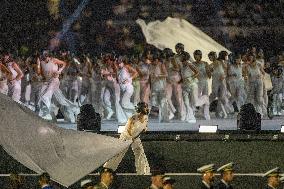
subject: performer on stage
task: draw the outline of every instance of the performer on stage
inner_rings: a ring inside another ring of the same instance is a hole
[[[2,62],[9,70],[12,74],[12,78],[8,81],[8,96],[10,96],[14,101],[19,102],[20,102],[21,94],[21,80],[23,76],[23,74],[17,63],[13,60],[10,54],[10,53],[7,52],[3,54],[3,62]]]
[[[120,138],[122,140],[132,140],[133,142],[131,146],[134,153],[135,159],[135,165],[137,174],[143,175],[150,174],[150,168],[139,136],[143,132],[147,131],[149,109],[147,104],[143,102],[139,102],[136,107],[136,112],[138,112],[128,119],[128,121],[125,126],[125,130],[121,133]],[[126,149],[103,165],[105,166],[103,167],[110,168],[115,171],[122,160],[124,156],[128,149]]]
[[[44,80],[41,87],[39,104],[40,110],[39,115],[42,117],[48,116],[47,119],[50,119],[50,114],[51,100],[53,95],[56,90],[59,90],[60,81],[59,80],[59,76],[65,67],[66,63],[56,58],[54,58],[50,55],[49,51],[45,51],[43,52],[43,56],[40,60],[39,57],[37,61],[38,69],[38,74],[43,76]]]
[[[8,93],[8,87],[7,80],[11,80],[12,76],[12,74],[10,70],[3,64],[0,61],[0,93],[7,95]]]

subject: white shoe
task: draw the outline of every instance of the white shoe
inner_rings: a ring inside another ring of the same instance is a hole
[[[109,120],[112,116],[114,113],[113,111],[110,111],[107,116],[106,119]]]
[[[171,112],[169,116],[169,120],[172,120],[174,118],[174,114]]]
[[[42,118],[46,120],[52,120],[52,116],[49,114],[46,115],[42,117]]]
[[[186,121],[189,123],[196,123],[196,119],[190,119]]]

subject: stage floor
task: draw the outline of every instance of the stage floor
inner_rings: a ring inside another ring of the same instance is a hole
[[[212,118],[211,120],[197,119],[196,123],[191,123],[183,122],[179,120],[171,120],[171,121],[167,123],[163,122],[159,124],[158,119],[150,118],[149,120],[148,131],[154,132],[169,131],[198,131],[200,125],[218,125],[218,129],[221,130],[237,130],[237,120],[236,118],[232,118],[220,119]],[[261,125],[261,130],[280,130],[282,124],[283,126],[284,124],[284,116],[277,116],[272,119],[273,120],[267,119],[263,119]],[[117,129],[119,125],[119,123],[113,119],[114,120],[102,120],[102,124],[101,129],[102,132],[117,132]],[[77,129],[76,124],[72,124],[63,122],[59,120],[57,124],[61,127],[63,128],[76,130]]]

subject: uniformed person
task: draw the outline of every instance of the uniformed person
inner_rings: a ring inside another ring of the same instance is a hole
[[[265,188],[266,189],[276,189],[280,184],[280,170],[277,166],[276,168],[270,170],[266,172],[266,173],[262,176],[267,178],[267,184]]]
[[[205,165],[197,169],[197,171],[202,173],[202,182],[200,188],[203,189],[213,189],[213,184],[215,176],[215,172],[214,174],[215,169],[215,165],[213,164],[207,164],[209,165]]]
[[[163,189],[163,182],[164,172],[161,170],[152,170],[151,173],[152,174],[151,179],[151,186],[146,189]]]
[[[93,189],[94,186],[91,179],[87,179],[82,181],[81,182],[81,188],[84,189]]]
[[[164,176],[163,179],[163,189],[174,189],[174,184],[176,181],[176,180],[168,176]]]
[[[231,161],[231,163],[226,164],[217,169],[217,171],[221,173],[221,178],[219,182],[212,188],[216,189],[233,189],[232,185],[230,184],[232,181],[234,177],[234,172],[233,165],[234,165]]]
[[[113,182],[114,178],[114,171],[112,169],[108,168],[103,168],[101,172],[100,173],[100,182],[94,186],[94,189],[108,189]]]

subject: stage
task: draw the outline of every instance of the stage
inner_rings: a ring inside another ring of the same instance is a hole
[[[183,122],[179,120],[172,120],[168,123],[164,122],[160,123],[157,118],[149,118],[148,131],[151,132],[172,132],[170,131],[177,132],[189,132],[198,131],[200,125],[208,126],[213,125],[218,125],[218,130],[223,131],[237,131],[237,119],[235,118],[220,119],[212,118],[211,120],[197,119],[196,123],[191,123]],[[262,119],[261,126],[261,130],[266,131],[276,131],[281,129],[281,125],[284,125],[284,116],[278,116],[271,119]],[[113,119],[111,120],[102,120],[101,128],[101,132],[117,132],[118,126],[124,124],[120,124]],[[61,120],[58,120],[57,125],[63,128],[76,130],[77,128],[76,124],[67,123]]]

